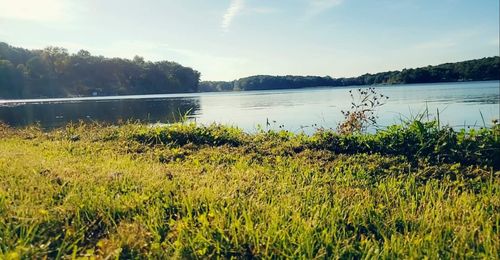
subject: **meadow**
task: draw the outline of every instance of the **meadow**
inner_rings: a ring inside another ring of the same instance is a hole
[[[43,131],[35,126],[17,129],[0,124],[0,259],[19,259],[52,258],[56,259],[173,258],[371,258],[500,258],[500,125],[487,128],[457,131],[433,122],[413,121],[379,130],[375,133],[340,134],[328,129],[318,129],[314,135],[295,134],[285,131],[260,131],[250,134],[237,128],[214,124],[206,126],[186,122],[165,126],[154,126],[130,123],[117,126],[80,123],[49,131]]]

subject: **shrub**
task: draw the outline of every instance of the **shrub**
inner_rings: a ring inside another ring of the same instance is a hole
[[[163,127],[157,127],[141,128],[139,131],[132,133],[131,138],[142,143],[153,144],[164,144],[183,145],[191,143],[198,145],[213,145],[218,146],[223,145],[238,146],[243,143],[246,136],[241,129],[214,124],[207,126],[201,126],[194,123],[188,123],[186,124],[175,124]]]
[[[376,92],[375,88],[370,87],[365,89],[360,88],[356,90],[357,95],[353,94],[353,90],[349,90],[350,96],[352,100],[350,110],[345,111],[341,111],[344,116],[344,121],[338,125],[337,129],[340,134],[347,134],[364,131],[369,127],[376,124],[377,115],[375,113],[378,108],[384,104],[388,97]]]
[[[328,130],[319,131],[312,137],[312,144],[315,148],[326,149],[338,153],[350,154],[361,153],[377,153],[389,155],[403,155],[413,162],[423,159],[432,163],[460,163],[466,165],[476,164],[490,166],[496,169],[500,169],[500,126],[496,125],[490,128],[485,128],[470,131],[462,130],[458,132],[449,127],[439,127],[435,121],[429,122],[414,121],[406,124],[391,126],[374,134],[341,134]]]

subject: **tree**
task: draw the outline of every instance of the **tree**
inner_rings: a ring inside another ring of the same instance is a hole
[[[0,60],[0,98],[20,98],[22,91],[23,76],[21,72],[17,70],[11,62],[7,60]]]

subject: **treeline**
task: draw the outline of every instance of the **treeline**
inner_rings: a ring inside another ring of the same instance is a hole
[[[413,69],[404,69],[401,71],[392,71],[373,74],[365,74],[359,77],[345,78],[320,77],[316,76],[273,76],[261,75],[248,77],[229,82],[217,81],[206,81],[200,83],[200,91],[230,91],[253,90],[280,89],[285,89],[302,88],[324,86],[348,86],[359,85],[392,84],[429,83],[467,81],[500,80],[500,56],[492,57],[453,63],[448,63],[435,66],[430,66]]]
[[[489,80],[500,80],[500,56],[454,63],[450,63],[413,69],[405,69],[401,71],[392,71],[347,78],[339,78],[312,76],[276,76],[258,75],[227,82],[223,81],[210,81],[200,82],[200,73],[192,69],[170,61],[149,62],[138,56],[133,59],[109,58],[91,55],[88,51],[82,50],[74,54],[69,54],[66,49],[57,47],[48,47],[42,50],[29,50],[10,46],[5,43],[0,42],[0,99],[60,97],[118,95],[220,91],[234,91],[302,88],[324,86],[338,86],[421,83]]]
[[[106,58],[102,56],[93,56],[88,51],[82,50],[75,54],[69,54],[66,49],[57,47],[48,47],[42,50],[30,50],[12,47],[5,43],[0,42],[0,99],[58,97],[120,95],[166,93],[191,92],[197,92],[200,77],[200,73],[190,68],[169,61],[151,62],[145,61],[142,57],[136,56],[133,60],[117,58]]]

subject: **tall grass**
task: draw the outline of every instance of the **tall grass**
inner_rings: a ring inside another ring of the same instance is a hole
[[[422,258],[498,258],[500,245],[499,226],[500,220],[499,127],[458,132],[432,123],[413,122],[405,125],[394,126],[373,134],[353,134],[341,135],[325,130],[310,136],[293,134],[285,131],[263,131],[249,135],[238,129],[218,125],[204,126],[188,123],[159,127],[131,124],[116,126],[75,124],[46,133],[36,128],[12,129],[4,125],[0,126],[0,259],[93,257],[100,258],[245,258],[249,257],[270,258]]]

